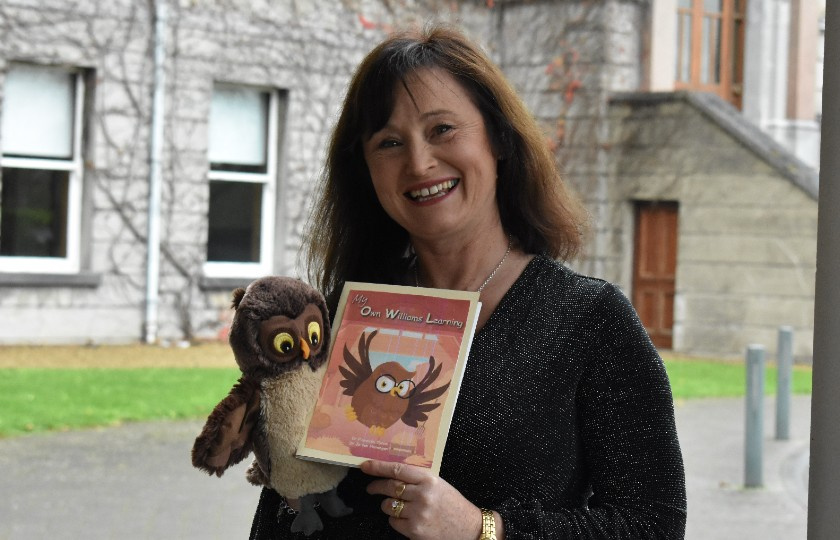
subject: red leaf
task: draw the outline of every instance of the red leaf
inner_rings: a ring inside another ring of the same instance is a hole
[[[359,13],[358,18],[364,29],[375,29],[377,26],[377,24],[364,17],[361,13],[360,15]]]
[[[573,80],[567,85],[565,93],[565,101],[570,104],[573,100],[575,91],[581,87],[582,85],[581,81],[577,80]]]

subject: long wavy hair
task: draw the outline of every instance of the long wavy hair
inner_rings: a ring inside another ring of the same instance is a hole
[[[496,195],[503,228],[515,237],[526,252],[567,260],[580,252],[588,222],[587,214],[580,201],[562,181],[544,134],[520,98],[497,66],[462,33],[452,27],[436,25],[424,29],[393,35],[373,49],[360,64],[351,81],[330,144],[316,203],[309,221],[305,249],[309,278],[329,297],[339,292],[345,281],[396,283],[407,269],[408,233],[387,215],[377,199],[363,153],[363,143],[386,124],[391,114],[398,85],[406,87],[408,78],[420,70],[434,68],[445,70],[463,86],[483,116],[489,139],[499,159]]]

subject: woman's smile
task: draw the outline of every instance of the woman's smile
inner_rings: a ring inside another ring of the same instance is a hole
[[[450,179],[435,183],[425,187],[414,189],[405,193],[406,197],[415,202],[422,203],[440,199],[448,195],[458,184],[461,180],[457,179]]]

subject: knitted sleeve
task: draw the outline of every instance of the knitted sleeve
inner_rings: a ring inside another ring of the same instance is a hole
[[[502,515],[507,539],[593,538],[602,539],[676,539],[685,536],[686,502],[683,465],[676,432],[671,391],[663,364],[630,303],[623,294],[612,285],[604,284],[588,321],[594,326],[590,345],[590,363],[582,373],[575,396],[584,464],[589,473],[590,498],[581,505],[547,512],[537,500],[517,500],[510,497],[495,509]]]

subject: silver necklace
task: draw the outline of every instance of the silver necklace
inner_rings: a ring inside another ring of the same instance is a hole
[[[506,251],[500,261],[476,291],[480,293],[494,277],[505,261],[512,248],[512,236],[509,234],[509,242]],[[414,270],[415,286],[420,287],[418,267],[419,265],[417,260],[415,257],[414,266]]]

